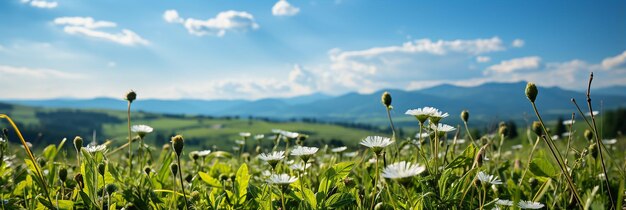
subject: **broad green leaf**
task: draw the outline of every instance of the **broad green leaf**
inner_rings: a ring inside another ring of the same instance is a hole
[[[222,186],[218,180],[212,177],[206,173],[202,172],[198,172],[198,174],[203,181],[211,186],[211,187],[222,188]]]
[[[345,162],[341,162],[334,165],[332,167],[333,170],[331,172],[335,174],[329,174],[329,179],[342,179],[346,178],[354,166],[355,164],[355,162],[351,161],[347,161]]]
[[[250,177],[247,166],[244,162],[239,168],[236,175],[236,179],[238,195],[239,204],[243,204],[246,198],[247,190]]]
[[[344,206],[355,202],[355,201],[354,197],[350,194],[344,193],[339,193],[331,195],[326,201],[324,205],[330,208],[340,208]]]
[[[536,158],[535,157],[530,164],[530,166],[529,170],[534,174],[538,176],[550,177],[554,177],[556,175],[557,171],[555,167],[548,161],[544,159]]]
[[[57,152],[56,145],[52,144],[43,149],[43,156],[44,156],[46,160],[52,160],[53,156],[56,155],[56,150]]]

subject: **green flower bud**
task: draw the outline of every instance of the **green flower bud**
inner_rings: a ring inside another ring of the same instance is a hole
[[[80,150],[83,146],[83,140],[80,136],[76,136],[74,140],[73,141],[74,146],[77,151],[81,151]]]
[[[186,174],[185,180],[186,182],[191,183],[191,182],[193,178],[194,177],[190,174],[188,174],[187,176]]]
[[[228,179],[228,176],[224,174],[220,174],[218,178],[220,179],[218,180],[225,181]]]
[[[109,195],[115,192],[116,190],[117,192],[117,186],[114,184],[107,184],[105,188],[107,192]]]
[[[148,166],[147,165],[144,169],[144,172],[149,176],[152,171],[152,169]]]
[[[59,171],[59,179],[63,182],[64,182],[68,179],[67,178],[68,173],[66,168],[61,168]]]
[[[172,146],[173,147],[175,152],[176,152],[177,156],[180,156],[182,152],[184,145],[184,140],[182,136],[183,135],[177,135],[171,138]]]
[[[532,189],[533,188],[534,188],[538,186],[538,180],[535,178],[533,177],[529,179],[529,183]]]
[[[540,122],[536,121],[534,121],[532,125],[532,130],[537,136],[541,136],[543,133],[542,126]]]
[[[507,128],[506,124],[503,124],[499,126],[499,130],[498,131],[499,135],[503,136],[507,136],[508,132],[508,126]]]
[[[174,178],[177,174],[178,172],[178,165],[176,163],[172,163],[170,166],[170,169],[172,173],[174,176]]]
[[[105,172],[105,169],[106,167],[104,163],[99,163],[97,167],[98,171],[100,175],[104,176]]]
[[[594,133],[591,131],[587,129],[586,131],[585,129],[584,136],[588,141],[591,141],[593,139]]]
[[[79,173],[75,175],[74,179],[78,184],[81,190],[82,189],[84,188],[84,182],[82,174]]]
[[[391,96],[389,92],[384,92],[381,97],[381,102],[382,100],[383,105],[385,105],[385,107],[390,108],[391,106],[392,100]]]
[[[468,122],[469,118],[469,112],[467,110],[463,110],[461,113],[460,118],[461,116],[461,118],[464,122]]]
[[[131,91],[126,94],[125,99],[126,100],[130,102],[131,103],[135,100],[137,95],[136,94],[132,89]]]
[[[526,95],[529,100],[534,103],[538,94],[538,90],[535,84],[530,82],[528,82],[526,87],[525,92]]]

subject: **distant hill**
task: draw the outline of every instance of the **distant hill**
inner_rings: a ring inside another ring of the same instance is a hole
[[[225,116],[246,116],[265,117],[276,119],[285,119],[306,117],[326,121],[338,121],[377,124],[387,124],[386,114],[380,100],[382,90],[369,94],[349,93],[337,96],[330,96],[322,94],[317,94],[287,98],[271,98],[252,101],[242,100],[156,100],[152,99],[140,100],[133,104],[134,109],[157,113]],[[400,125],[412,125],[416,122],[403,113],[408,109],[430,106],[436,107],[445,112],[449,112],[451,116],[446,122],[455,123],[459,121],[458,114],[465,109],[469,110],[473,123],[489,123],[502,120],[522,120],[526,117],[530,120],[535,119],[530,105],[524,94],[526,82],[515,83],[487,83],[473,87],[463,87],[451,85],[441,85],[421,90],[409,91],[389,89],[393,99],[393,116]],[[585,93],[553,87],[540,87],[537,105],[547,119],[553,119],[559,116],[567,116],[576,111],[570,99],[574,98],[585,108]],[[127,104],[120,99],[96,98],[89,99],[16,100],[11,100],[6,102],[24,105],[46,107],[91,108],[103,109],[124,110]],[[625,86],[593,90],[592,97],[596,109],[600,109],[600,100],[604,109],[608,109],[626,106],[626,91],[620,92]]]
[[[596,93],[606,95],[613,95],[626,96],[626,86],[611,86],[609,87],[596,89],[592,89],[591,93],[593,94]]]

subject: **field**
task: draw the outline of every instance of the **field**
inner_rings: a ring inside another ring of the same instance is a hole
[[[3,126],[7,127],[1,144],[0,187],[2,209],[391,209],[620,209],[624,207],[625,181],[624,137],[619,135],[615,140],[603,139],[603,118],[577,117],[576,124],[566,124],[564,134],[555,132],[552,125],[563,122],[541,122],[541,106],[531,124],[514,128],[504,122],[491,131],[477,136],[462,124],[458,127],[441,124],[452,118],[460,118],[471,127],[472,123],[471,113],[448,113],[427,106],[407,113],[415,116],[415,127],[402,127],[403,132],[370,131],[325,124],[297,122],[275,122],[247,119],[160,115],[131,111],[131,123],[126,123],[127,112],[95,110],[85,111],[49,109],[36,111],[26,106],[3,107]],[[77,137],[47,145],[44,137],[32,142],[32,153],[25,140],[16,132],[18,127],[31,130],[43,125],[50,129],[77,126]],[[392,108],[390,95],[383,94],[380,109],[371,112],[385,112]],[[537,93],[536,86],[529,84],[526,90],[529,106],[533,106]],[[64,115],[90,116],[84,119],[71,122]],[[90,144],[93,130],[98,130],[98,144]],[[134,127],[132,134],[127,133],[131,125],[145,124],[150,127]],[[515,129],[519,135],[512,139],[510,129]],[[429,135],[412,136],[417,130]],[[10,119],[20,122],[17,126],[9,124]],[[129,136],[133,141],[128,148]]]

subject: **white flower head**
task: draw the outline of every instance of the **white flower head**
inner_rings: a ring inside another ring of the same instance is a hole
[[[367,147],[372,149],[377,155],[384,148],[390,145],[394,142],[390,138],[378,136],[368,136],[360,142],[360,144]]]
[[[90,144],[85,147],[84,147],[87,151],[91,153],[103,151],[106,149],[106,145],[92,145]]]
[[[608,145],[616,144],[617,143],[617,139],[605,139],[601,141],[603,142],[601,143]]]
[[[511,148],[514,150],[519,150],[523,148],[523,145],[519,144],[515,145],[514,144]]]
[[[301,134],[294,132],[284,131],[280,134],[283,136],[285,136],[285,137],[294,139],[298,137]]]
[[[426,132],[421,132],[423,133],[417,133],[415,136],[415,138],[421,139],[426,138],[430,136],[430,134]]]
[[[138,134],[139,136],[143,138],[146,134],[153,132],[153,128],[147,125],[133,125],[131,128],[132,132],[134,132]]]
[[[407,178],[418,175],[419,174],[425,171],[425,167],[418,164],[414,164],[409,162],[403,161],[395,163],[389,165],[383,169],[382,174],[383,177],[391,179],[402,179]]]
[[[564,125],[571,125],[575,123],[575,120],[565,120],[561,123]]]
[[[297,146],[291,151],[291,155],[294,156],[309,156],[314,154],[320,149],[316,147]]]
[[[241,132],[238,134],[242,137],[246,138],[251,136],[251,133],[247,132]]]
[[[478,179],[483,183],[488,183],[493,185],[497,185],[502,184],[502,182],[497,176],[491,175],[488,174],[482,171],[480,171],[477,176]]]
[[[5,140],[4,139],[0,137],[0,143],[5,143],[7,141]]]
[[[235,140],[236,144],[241,145],[245,145],[245,141],[241,140]]]
[[[305,169],[305,164],[301,162],[297,162],[299,163],[292,164],[288,167],[292,170],[300,171],[304,171]],[[308,164],[307,163],[306,168],[308,168],[312,165]]]
[[[282,185],[288,185],[294,182],[298,179],[297,177],[293,177],[287,174],[273,174],[271,175],[270,175],[267,181],[269,184]]]
[[[430,125],[431,129],[435,130],[439,132],[450,132],[456,130],[456,128],[452,126],[445,124],[440,123],[436,126],[432,124]]]
[[[332,152],[339,153],[344,151],[348,148],[345,146],[341,146],[343,147],[338,147],[331,149]]]
[[[254,139],[259,140],[263,139],[265,136],[264,134],[258,134],[254,136]]]
[[[518,203],[518,207],[522,209],[539,209],[544,207],[546,205],[537,202],[529,201],[521,201]]]
[[[431,107],[423,107],[425,108],[411,109],[408,110],[404,113],[407,115],[411,115],[417,118],[420,123],[424,123],[436,109]]]
[[[353,151],[355,152],[349,152],[342,154],[346,157],[356,157],[358,155],[358,151]]]
[[[203,150],[201,151],[197,151],[197,152],[196,154],[201,157],[204,157],[209,155],[211,151],[212,150]]]
[[[498,199],[496,202],[496,204],[506,206],[513,206],[513,201],[508,200],[504,199]]]
[[[271,153],[264,153],[259,155],[258,158],[267,162],[274,161],[279,161],[285,158],[285,152],[283,151],[275,151]]]

